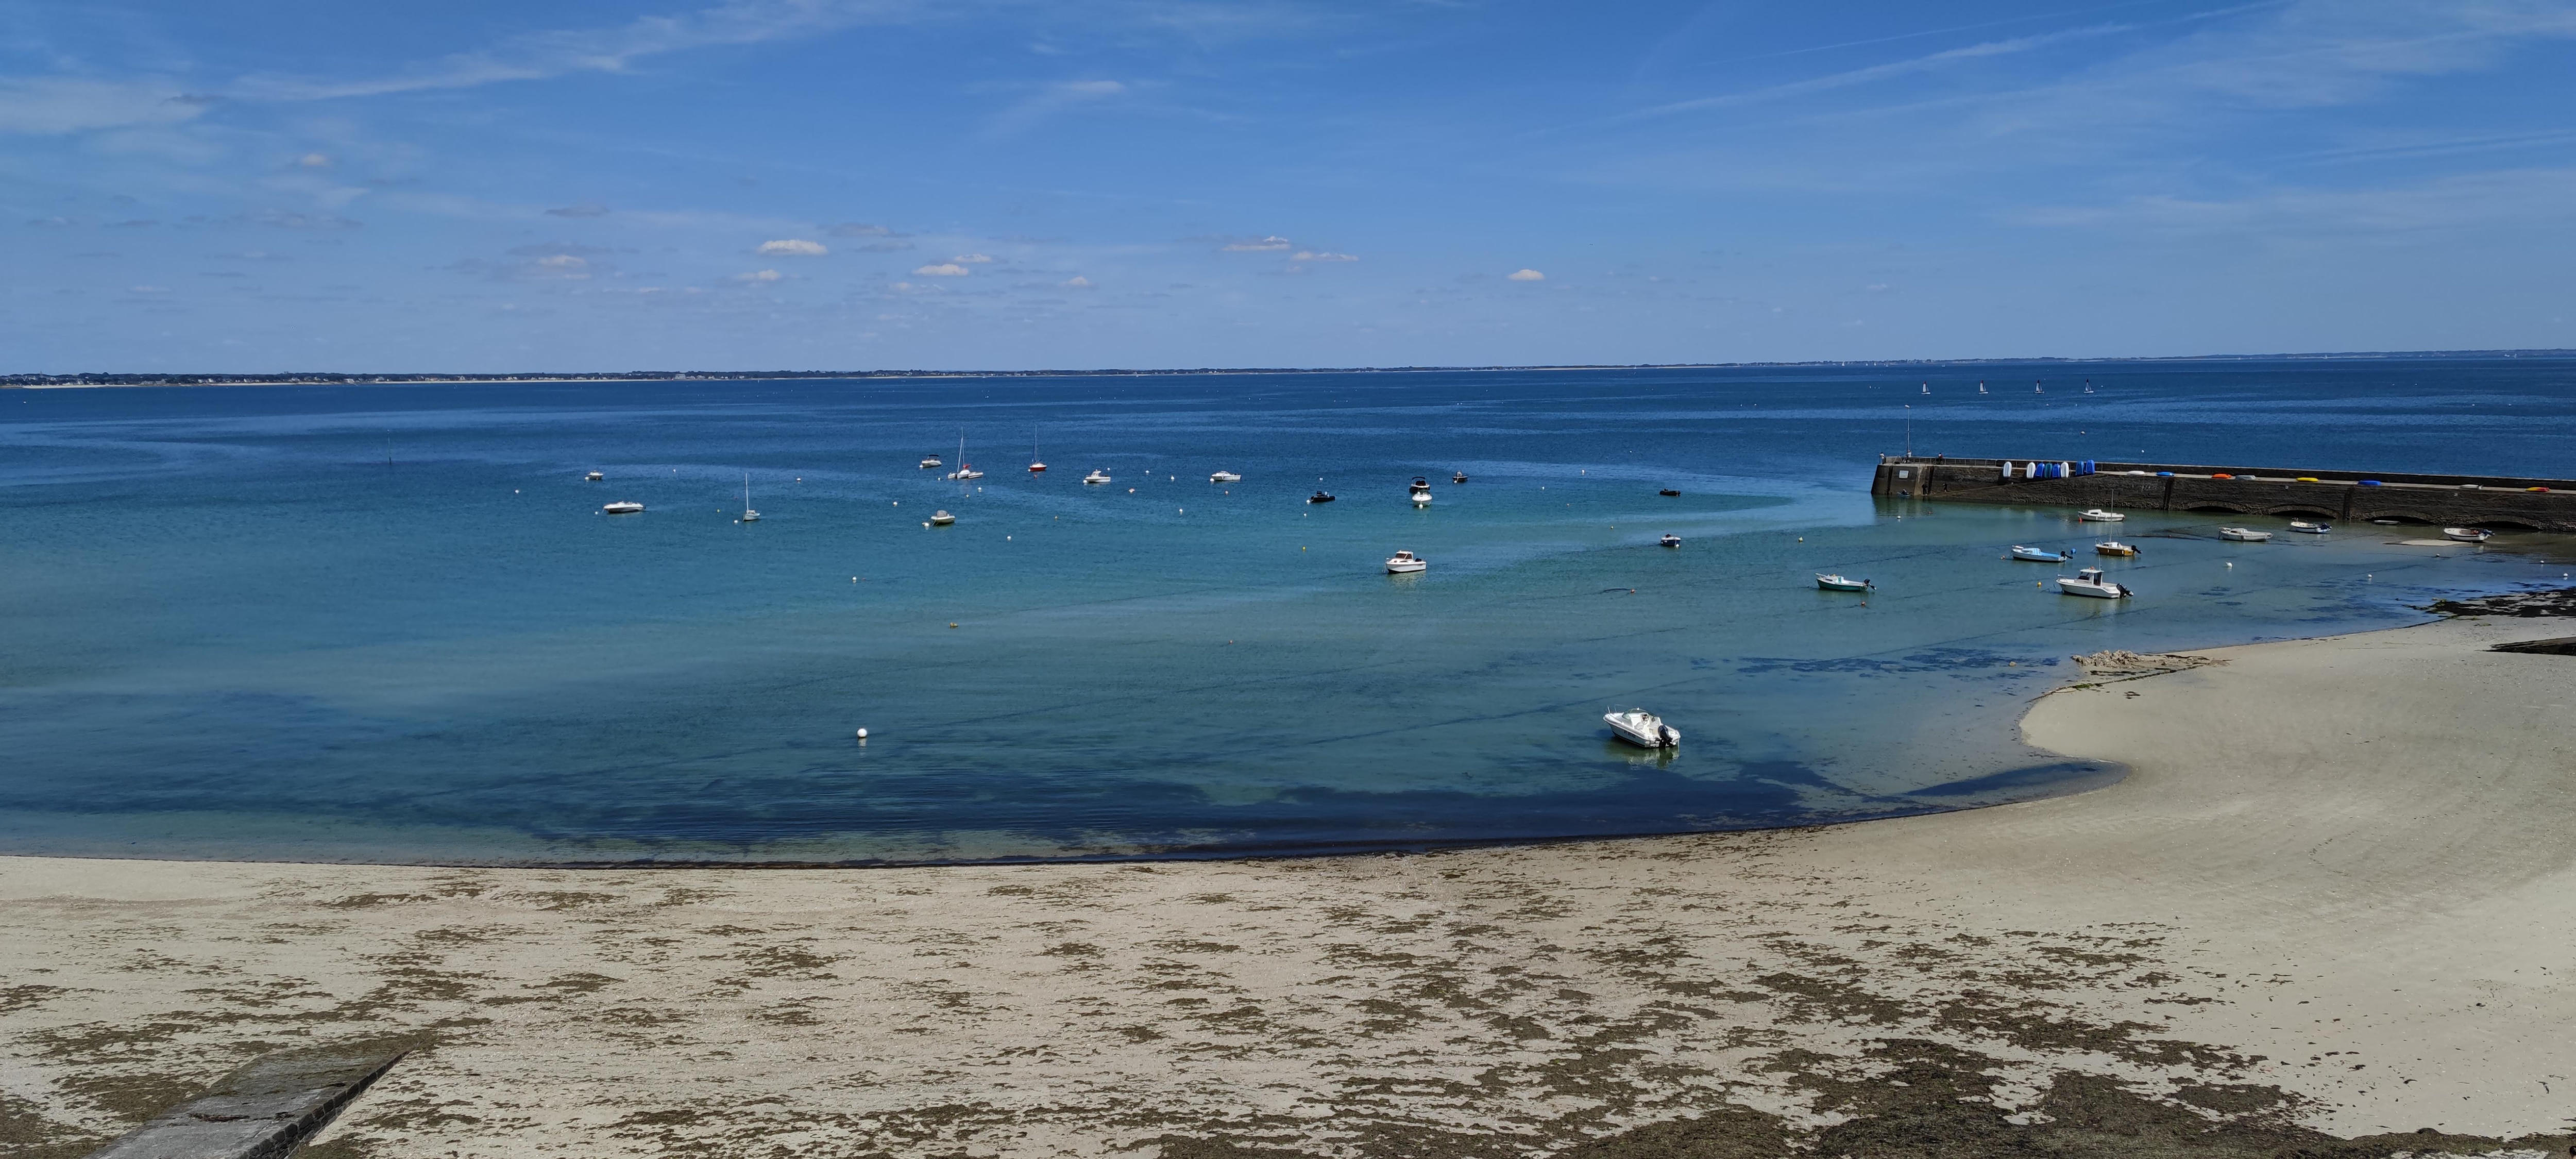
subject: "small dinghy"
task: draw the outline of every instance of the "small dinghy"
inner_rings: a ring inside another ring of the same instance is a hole
[[[2493,537],[2493,532],[2487,529],[2470,527],[2447,527],[2442,529],[2444,536],[2448,539],[2459,542],[2482,543]]]
[[[1814,578],[1819,589],[1837,591],[1866,592],[1874,589],[1872,582],[1866,579],[1852,579],[1836,574],[1817,574]]]
[[[2239,527],[2223,527],[2219,529],[2219,536],[2225,540],[2243,542],[2266,542],[2271,538],[2272,532],[2260,531]]]
[[[2067,562],[2071,557],[2069,553],[2016,545],[2009,550],[2012,559],[2021,561],[2059,563]]]
[[[954,515],[944,510],[936,510],[929,523],[940,526],[952,525],[957,519]]]
[[[1326,491],[1318,490],[1305,501],[1312,504],[1335,502],[1337,497]]]
[[[1669,488],[1664,488],[1659,490],[1658,495],[1665,497],[1677,497],[1681,494],[1677,489]]]
[[[1239,482],[1243,477],[1239,474],[1231,471],[1219,470],[1211,474],[1210,479],[1211,483],[1228,483]]]
[[[1603,720],[1622,739],[1645,748],[1658,749],[1678,746],[1680,734],[1662,722],[1660,718],[1639,708],[1623,712],[1615,710],[1605,713]]]
[[[1453,474],[1452,480],[1453,484],[1462,484],[1469,481],[1469,476],[1462,471]]]
[[[640,513],[646,510],[645,505],[639,502],[631,501],[615,501],[604,505],[601,509],[604,514],[627,514]]]
[[[2299,521],[2292,521],[2289,525],[2289,530],[2300,533],[2321,535],[2329,533],[2332,529],[2330,524],[2314,523]]]
[[[604,480],[604,473],[594,470],[589,472],[585,476],[585,481],[596,482]]]
[[[2134,557],[2140,554],[2138,547],[2114,540],[2094,544],[2097,554],[2105,556],[2126,557]]]
[[[2085,568],[2073,577],[2061,576],[2056,580],[2062,594],[2111,599],[2127,598],[2133,594],[2123,586],[2106,579],[2101,568]]]
[[[1668,548],[1677,548],[1683,544],[1681,538],[1675,534],[1665,533],[1659,538],[1659,545]]]
[[[2079,521],[2108,522],[2119,522],[2125,520],[2125,514],[2096,508],[2083,511],[2079,516]]]
[[[1094,469],[1083,477],[1082,483],[1092,485],[1103,485],[1111,483],[1113,479],[1109,473],[1102,469]]]
[[[1388,574],[1404,574],[1419,573],[1427,570],[1427,560],[1416,556],[1410,550],[1400,550],[1386,561],[1385,566]]]
[[[1426,478],[1417,476],[1411,483],[1409,493],[1411,502],[1417,506],[1429,505],[1433,500],[1433,493]]]

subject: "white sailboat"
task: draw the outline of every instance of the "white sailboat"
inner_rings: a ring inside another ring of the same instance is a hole
[[[1033,427],[1032,443],[1033,449],[1032,461],[1027,470],[1032,473],[1042,473],[1047,470],[1047,466],[1039,455],[1036,428]]]
[[[738,522],[746,523],[758,521],[761,517],[759,512],[751,508],[748,474],[746,471],[744,487],[744,510]]]
[[[958,470],[949,474],[947,479],[961,481],[983,478],[983,473],[973,468],[964,456],[964,436],[961,428],[958,456],[960,465]]]

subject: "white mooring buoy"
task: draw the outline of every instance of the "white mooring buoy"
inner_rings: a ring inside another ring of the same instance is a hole
[[[863,727],[856,730],[856,739],[863,741],[868,738],[868,730]]]

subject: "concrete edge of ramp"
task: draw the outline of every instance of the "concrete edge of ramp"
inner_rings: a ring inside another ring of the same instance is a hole
[[[287,1051],[262,1056],[230,1073],[203,1096],[167,1110],[91,1154],[89,1159],[284,1159],[331,1122],[337,1114],[405,1056],[412,1046],[379,1041]]]

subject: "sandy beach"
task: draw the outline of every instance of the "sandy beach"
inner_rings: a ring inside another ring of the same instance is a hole
[[[2440,1148],[2567,1153],[2576,1098],[2576,658],[2486,651],[2495,642],[2576,634],[2567,619],[2460,619],[2390,632],[2212,650],[2213,667],[2063,690],[2040,701],[2023,722],[2034,745],[2131,767],[2120,784],[2082,795],[1969,812],[1816,829],[1289,861],[782,871],[548,871],[0,858],[0,1152],[76,1156],[263,1050],[368,1037],[406,1037],[420,1048],[326,1134],[312,1153],[345,1156],[725,1155],[1761,1155],[1809,1145],[1826,1154],[2270,1154],[2360,1136],[2348,1155]]]

